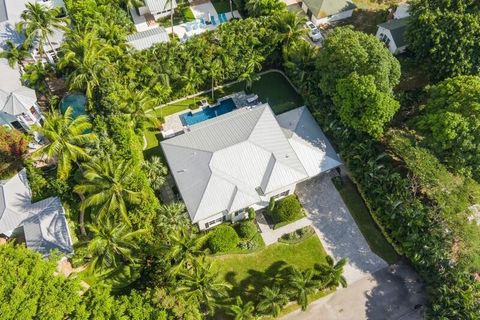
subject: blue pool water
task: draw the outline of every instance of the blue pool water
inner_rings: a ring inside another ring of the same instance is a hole
[[[204,121],[230,112],[236,108],[233,99],[227,99],[222,101],[218,104],[214,106],[205,108],[201,111],[194,113],[190,112],[180,115],[180,118],[184,126],[190,126]]]
[[[60,105],[60,110],[62,114],[66,111],[66,110],[70,105],[73,109],[73,115],[72,113],[73,118],[86,114],[85,106],[86,104],[86,99],[85,95],[78,93],[74,93],[66,96],[61,100]]]

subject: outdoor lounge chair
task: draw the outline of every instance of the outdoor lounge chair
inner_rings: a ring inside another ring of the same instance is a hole
[[[223,20],[223,16],[220,14],[218,14],[218,18],[220,22],[220,23],[224,23],[226,21]]]
[[[212,15],[211,17],[211,21],[212,25],[216,26],[217,24],[215,17]]]
[[[222,18],[223,22],[228,22],[228,19],[225,13],[221,13],[220,15]]]

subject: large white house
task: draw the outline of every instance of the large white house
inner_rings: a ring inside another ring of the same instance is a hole
[[[352,1],[346,0],[300,0],[298,3],[311,21],[316,25],[327,24],[349,18],[353,15],[353,12],[356,7]]]
[[[144,0],[144,5],[140,7],[135,8],[131,8],[130,11],[133,21],[138,32],[141,32],[157,26],[156,20],[163,17],[169,16],[171,12],[177,8],[177,4],[176,0]]]
[[[38,105],[35,91],[29,88],[20,85],[16,90],[9,92],[0,89],[0,116],[0,125],[11,127],[24,132],[29,130],[34,125],[41,125],[44,120]]]
[[[26,246],[47,256],[51,250],[56,249],[64,254],[68,255],[73,253],[73,249],[72,242],[64,209],[59,198],[55,197],[48,198],[35,203],[31,203],[31,194],[25,168],[13,177],[7,181],[0,181],[0,235],[11,236],[16,236],[20,238],[24,238]]]
[[[200,229],[206,229],[228,220],[235,221],[246,217],[246,211],[250,207],[256,210],[266,207],[271,197],[278,198],[283,197],[294,192],[296,184],[339,166],[341,163],[333,148],[306,107],[301,107],[279,115],[275,116],[267,103],[252,107],[245,107],[190,126],[186,133],[163,141],[161,145],[171,171],[193,223],[197,223]]]

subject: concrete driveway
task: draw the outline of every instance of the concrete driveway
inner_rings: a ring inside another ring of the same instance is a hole
[[[320,319],[331,320],[361,320],[365,319],[378,320],[382,319],[395,320],[419,320],[424,319],[424,307],[426,300],[423,286],[414,270],[403,264],[384,268],[356,282],[352,285],[344,289],[340,288],[334,293],[312,303],[305,312],[298,310],[282,318],[286,320],[316,320]]]
[[[307,212],[307,216],[311,221],[327,252],[336,260],[346,257],[348,260],[344,273],[348,283],[351,284],[387,266],[386,262],[372,252],[343,201],[340,195],[331,181],[332,174],[324,174],[296,186],[296,193]]]

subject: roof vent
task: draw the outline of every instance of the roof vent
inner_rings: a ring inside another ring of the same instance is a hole
[[[180,169],[182,170],[178,170],[177,173],[184,173],[188,170],[184,169]]]

